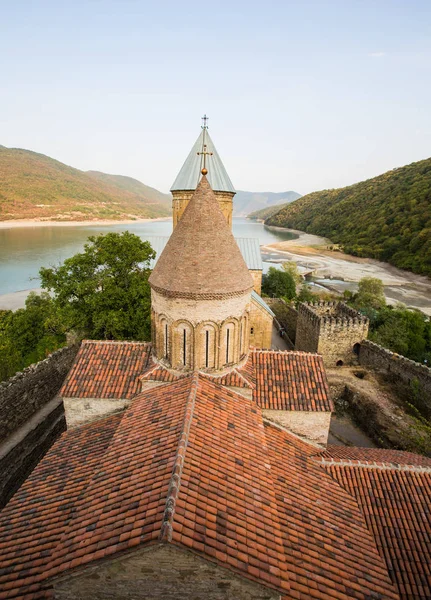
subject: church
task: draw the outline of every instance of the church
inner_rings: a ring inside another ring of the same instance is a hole
[[[253,315],[257,305],[273,320],[257,290],[257,279],[231,232],[233,188],[205,128],[173,185],[174,231],[161,248],[150,277],[152,304],[152,343],[136,342],[84,341],[61,390],[68,427],[0,514],[0,599],[87,599],[326,600],[431,598],[431,459],[406,452],[327,445],[332,408],[322,356],[314,352],[266,350],[252,338],[260,321]]]

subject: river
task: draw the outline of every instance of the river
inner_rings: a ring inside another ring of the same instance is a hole
[[[40,268],[57,265],[81,250],[89,236],[111,231],[120,232],[127,230],[138,235],[143,239],[155,236],[169,236],[172,231],[172,219],[133,223],[109,225],[49,226],[0,229],[0,296],[40,287],[38,275]],[[294,239],[296,235],[280,229],[270,229],[262,224],[242,218],[233,218],[233,232],[236,237],[257,237],[261,245],[274,243]]]
[[[340,254],[329,254],[323,249],[329,240],[301,232],[294,232],[280,228],[269,228],[262,223],[242,218],[233,218],[233,232],[236,237],[258,237],[261,246],[265,273],[271,264],[276,264],[288,259],[294,260],[303,272],[313,270],[316,276],[314,282],[316,288],[341,292],[346,289],[355,291],[360,278],[366,276],[378,277],[384,282],[386,297],[390,303],[401,301],[408,306],[418,308],[431,316],[431,280],[371,259],[358,259]],[[144,239],[157,236],[169,236],[172,231],[172,219],[131,223],[119,223],[107,225],[53,225],[18,227],[0,229],[0,308],[18,308],[23,305],[30,289],[40,289],[38,274],[40,267],[59,265],[67,258],[82,250],[89,236],[110,231],[119,232],[128,230]]]

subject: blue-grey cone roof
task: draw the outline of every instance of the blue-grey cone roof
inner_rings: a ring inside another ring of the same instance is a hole
[[[196,190],[202,176],[201,171],[203,167],[203,156],[197,154],[202,151],[203,145],[205,142],[207,152],[213,152],[212,156],[207,156],[206,161],[206,167],[208,171],[207,178],[210,185],[213,191],[219,191],[235,193],[235,189],[228,175],[210,136],[207,129],[203,129],[200,134],[181,169],[172,186],[170,191],[187,190]]]

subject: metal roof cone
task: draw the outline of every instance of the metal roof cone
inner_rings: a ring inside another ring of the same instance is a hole
[[[195,190],[202,176],[203,160],[202,151],[205,145],[207,151],[213,155],[207,161],[208,170],[208,180],[211,187],[214,191],[230,192],[235,193],[235,189],[228,175],[217,151],[207,129],[203,128],[200,134],[176,178],[171,188],[171,191],[188,190]]]

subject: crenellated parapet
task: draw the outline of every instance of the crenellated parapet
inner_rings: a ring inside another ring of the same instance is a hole
[[[326,366],[331,366],[347,364],[351,364],[356,361],[360,342],[368,337],[369,319],[354,309],[341,302],[334,301],[326,302],[321,301],[312,303],[301,303],[298,308],[298,316],[295,349],[313,352],[318,352],[323,355]]]

